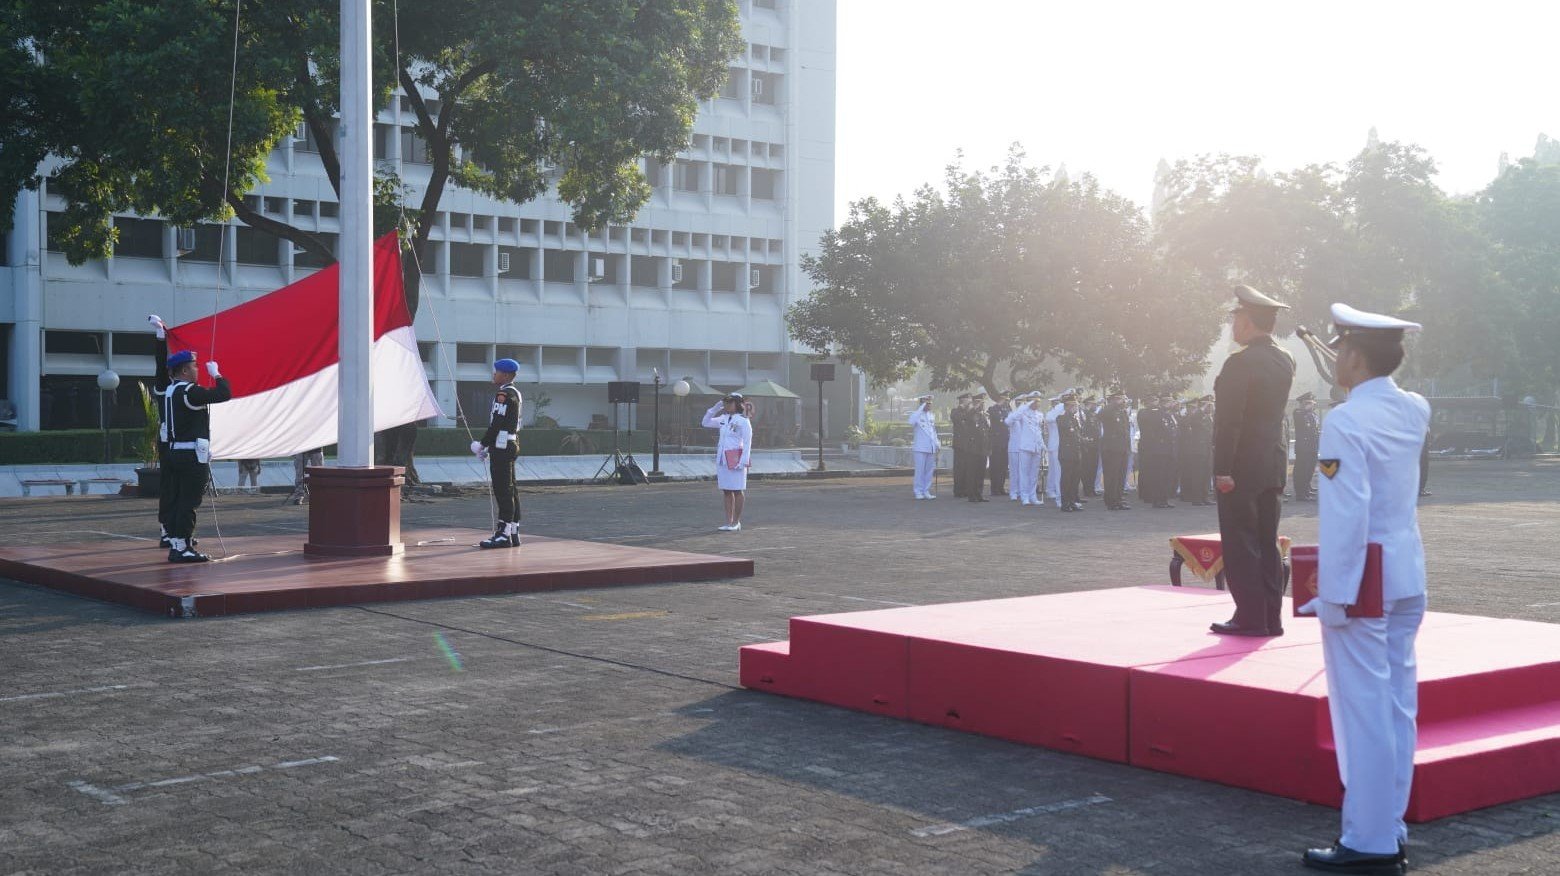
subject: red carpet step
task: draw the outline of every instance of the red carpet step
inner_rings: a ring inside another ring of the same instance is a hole
[[[1207,632],[1208,623],[1229,618],[1229,596],[1213,590],[1144,587],[793,618],[790,641],[742,648],[740,681],[747,687],[1337,806],[1340,796],[1328,713],[1318,625],[1314,620],[1290,620],[1286,636],[1274,639],[1225,638]],[[1560,626],[1431,612],[1419,639],[1421,730],[1410,819],[1420,821],[1560,790]]]

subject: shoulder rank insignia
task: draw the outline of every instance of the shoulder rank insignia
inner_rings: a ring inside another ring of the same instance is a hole
[[[1340,467],[1340,460],[1336,459],[1320,459],[1318,462],[1318,468],[1321,473],[1329,479],[1333,479]]]

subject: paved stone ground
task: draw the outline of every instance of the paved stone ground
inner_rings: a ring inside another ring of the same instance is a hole
[[[1169,535],[1215,528],[1211,508],[1063,514],[1006,503],[913,502],[903,478],[755,484],[743,534],[718,534],[719,497],[707,483],[525,490],[530,532],[754,556],[759,574],[749,580],[370,606],[174,622],[6,582],[0,592],[0,872],[680,873],[1298,874],[1298,851],[1336,835],[1336,812],[1245,791],[737,689],[737,646],[784,637],[790,615],[1162,582]],[[1436,609],[1560,622],[1560,462],[1438,463],[1423,511]],[[1442,820],[1415,830],[1410,850],[1415,872],[1445,874],[1560,873],[1560,795]],[[0,543],[155,535],[150,500],[79,498],[0,501]],[[306,512],[263,497],[224,497],[217,508],[225,534],[304,531]],[[485,496],[409,502],[405,524],[487,526]],[[1315,537],[1314,506],[1291,506],[1282,530],[1302,540]],[[206,513],[203,544],[220,549]]]

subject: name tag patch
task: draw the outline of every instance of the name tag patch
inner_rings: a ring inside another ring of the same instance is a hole
[[[1336,459],[1320,459],[1318,462],[1318,468],[1321,473],[1329,479],[1333,479],[1339,470],[1340,464],[1340,460]]]

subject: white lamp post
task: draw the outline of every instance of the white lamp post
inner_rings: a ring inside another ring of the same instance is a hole
[[[679,428],[679,453],[686,453],[685,440],[686,416],[685,403],[680,401],[678,406]],[[680,379],[672,385],[672,390],[679,400],[685,399],[691,390],[691,384],[685,379]]]
[[[113,462],[108,433],[108,394],[116,390],[120,384],[120,376],[111,369],[106,369],[97,376],[97,384],[100,390],[100,424],[103,435],[104,463],[109,463]]]

